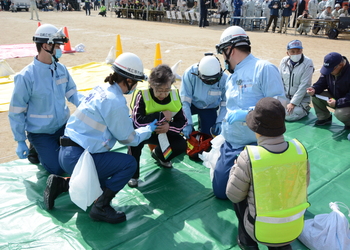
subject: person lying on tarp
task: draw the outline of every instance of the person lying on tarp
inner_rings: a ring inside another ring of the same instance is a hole
[[[137,164],[137,170],[127,184],[131,187],[137,187],[140,173],[140,158],[142,149],[145,143],[157,145],[152,151],[151,156],[157,161],[159,165],[165,168],[171,168],[172,164],[171,160],[182,153],[186,152],[187,146],[186,141],[180,133],[187,124],[187,120],[184,114],[178,90],[171,87],[175,80],[175,76],[168,65],[161,64],[152,69],[149,79],[149,86],[139,89],[135,92],[131,102],[132,116],[135,128],[142,128],[154,119],[158,119],[157,128],[150,138],[144,141],[137,146],[130,146],[127,152],[136,158]]]

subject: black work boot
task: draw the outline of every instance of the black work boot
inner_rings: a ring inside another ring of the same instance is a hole
[[[47,209],[50,210],[52,209],[54,205],[54,201],[60,194],[64,192],[68,192],[69,188],[69,183],[70,177],[63,177],[56,175],[52,174],[48,177],[47,181],[47,185],[46,188],[44,192],[44,202]]]
[[[33,164],[39,164],[40,162],[39,157],[38,159],[38,154],[35,149],[33,145],[30,142],[29,149],[28,157],[27,157],[30,163],[31,162]]]
[[[92,207],[89,215],[93,220],[98,221],[104,221],[113,224],[114,224],[126,221],[126,216],[124,212],[114,210],[110,205],[111,200],[114,198],[117,192],[114,192],[107,188],[106,188],[103,193],[94,203]]]

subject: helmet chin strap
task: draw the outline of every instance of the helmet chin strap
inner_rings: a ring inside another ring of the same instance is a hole
[[[53,52],[55,48],[55,46],[54,43],[51,49],[52,50],[47,50],[42,47],[44,50],[45,51],[49,53],[50,54],[52,54],[50,55],[54,58],[55,62],[58,62],[59,61],[53,53]]]
[[[125,81],[125,85],[127,86],[128,92],[130,92],[132,88],[137,82],[134,84],[129,85],[127,79]]]
[[[226,67],[225,65],[225,69],[231,73],[232,74],[234,73],[234,69],[232,69],[230,64],[229,59],[231,55],[232,51],[234,48],[234,47],[233,45],[230,49],[229,53],[227,55],[226,51],[223,51],[225,55],[226,58],[225,63],[228,66]]]

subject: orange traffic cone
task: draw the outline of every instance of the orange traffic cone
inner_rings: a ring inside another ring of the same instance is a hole
[[[37,27],[40,27],[41,25],[40,21],[39,23],[38,21]]]
[[[64,33],[68,39],[68,42],[64,44],[64,47],[62,51],[64,53],[72,53],[77,52],[71,48],[71,46],[69,36],[67,27],[64,27]]]
[[[123,53],[122,49],[121,38],[120,40],[120,36],[118,33],[116,40],[116,48],[115,53],[116,51],[115,58],[116,58],[121,54]]]
[[[156,49],[154,61],[154,67],[158,66],[158,65],[162,64],[162,59],[161,54],[160,45],[158,42],[156,45]]]

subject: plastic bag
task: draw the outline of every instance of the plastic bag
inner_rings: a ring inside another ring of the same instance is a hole
[[[350,250],[350,235],[349,224],[347,219],[343,213],[339,210],[339,206],[349,209],[346,205],[340,202],[331,202],[329,205],[333,211],[328,214],[324,214],[316,215],[313,219],[305,220],[304,228],[301,234],[298,238],[301,242],[311,250]]]
[[[116,58],[115,57],[115,48],[113,45],[110,49],[110,50],[106,59],[105,60],[106,63],[109,64],[113,64]]]
[[[4,60],[0,60],[0,77],[3,76],[8,76],[14,74],[15,74],[15,73],[8,63]]]
[[[100,185],[96,169],[93,158],[88,151],[88,149],[86,149],[81,155],[74,169],[70,180],[69,187],[69,192],[71,200],[78,206],[86,212],[87,207],[91,205],[103,192]]]
[[[75,51],[78,52],[85,52],[85,45],[81,43],[75,46]]]
[[[224,137],[220,134],[213,139],[211,140],[211,144],[212,144],[210,152],[204,152],[201,154],[199,154],[199,158],[203,161],[203,165],[208,168],[210,168],[210,179],[213,180],[213,175],[214,171],[217,161],[221,154],[220,151],[221,146],[225,141]]]

